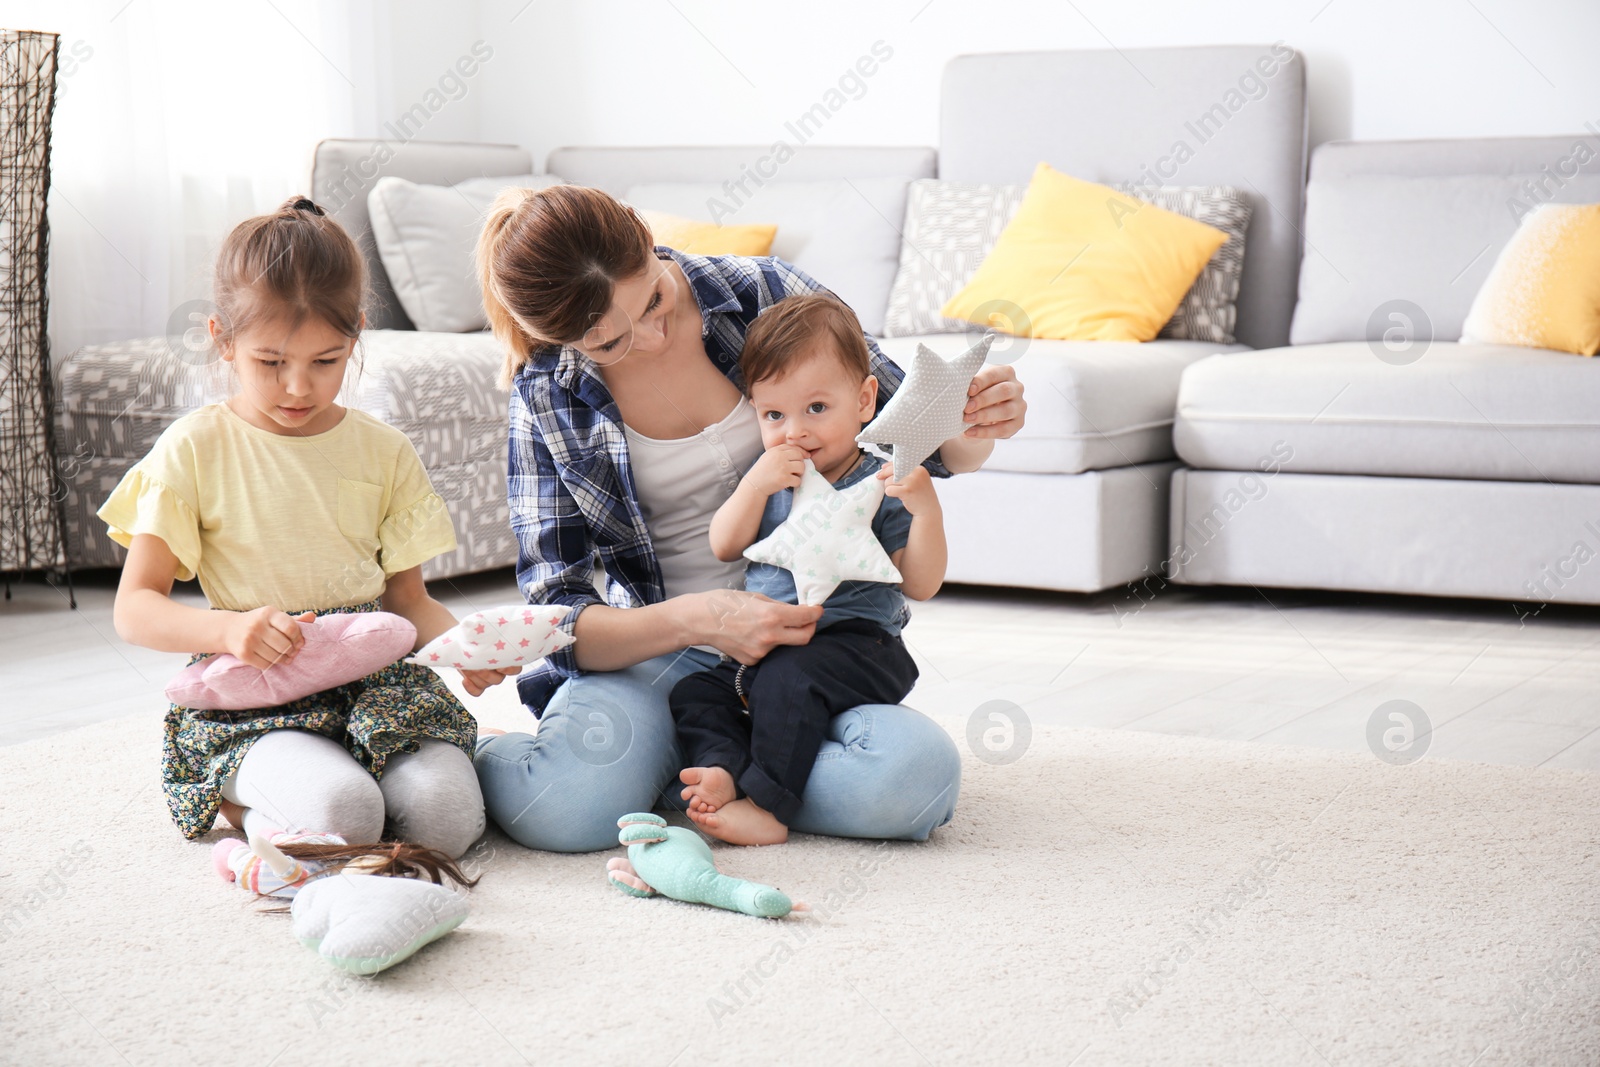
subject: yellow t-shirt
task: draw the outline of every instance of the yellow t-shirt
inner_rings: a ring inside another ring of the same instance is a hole
[[[383,592],[388,577],[457,547],[453,525],[406,434],[359,410],[348,409],[335,428],[307,437],[281,435],[250,425],[221,402],[183,416],[165,430],[147,455],[130,469],[97,514],[108,523],[110,538],[127,547],[136,533],[159,536],[179,560],[178,579],[197,578],[212,608],[242,611],[269,605],[289,612],[340,607],[372,600]]]

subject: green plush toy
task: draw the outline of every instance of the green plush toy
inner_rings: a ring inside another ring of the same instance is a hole
[[[679,901],[707,904],[757,917],[783,918],[793,911],[808,911],[806,904],[793,902],[778,889],[719,873],[710,849],[698,834],[690,830],[668,826],[665,820],[651,813],[632,813],[619,819],[619,843],[628,846],[628,858],[613,857],[607,864],[608,879],[621,890],[635,896],[648,897],[658,893]]]

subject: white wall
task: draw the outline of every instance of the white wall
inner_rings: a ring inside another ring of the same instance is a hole
[[[496,48],[478,108],[484,138],[528,145],[540,166],[548,149],[565,144],[768,143],[783,134],[783,122],[809,109],[877,39],[895,50],[859,98],[839,110],[813,143],[937,144],[937,84],[945,60],[960,53],[1283,41],[1305,54],[1310,82],[1312,140],[1566,134],[1600,122],[1599,5],[1590,0],[1224,0],[1220,3],[990,0],[980,5],[962,0],[813,0],[804,7],[705,0],[480,0],[473,29]]]
[[[188,299],[203,294],[215,246],[237,221],[305,188],[311,147],[322,136],[389,137],[403,114],[426,115],[407,135],[432,140],[498,141],[528,146],[539,167],[550,149],[565,144],[769,144],[786,134],[785,123],[810,110],[880,40],[893,53],[810,142],[936,145],[939,74],[949,57],[966,52],[1284,41],[1306,53],[1311,84],[1312,139],[1574,133],[1600,120],[1600,67],[1589,55],[1600,36],[1600,5],[1593,0],[1223,0],[1219,3],[1007,0],[813,0],[806,8],[708,0],[310,0],[224,6],[191,0],[0,0],[0,26],[54,29],[63,34],[62,98],[56,111],[52,196],[51,331],[57,349],[162,332]],[[490,51],[465,79],[453,73],[479,42]]]
[[[364,132],[366,136],[393,137],[389,131],[405,114],[422,115],[414,108],[422,102],[429,115],[420,129],[408,125],[403,128],[407,136],[430,141],[485,141],[481,120],[487,74],[504,56],[496,54],[495,44],[479,32],[480,5],[474,0],[445,5],[427,0],[389,0],[383,27],[390,61],[381,91],[387,105],[380,104],[379,128]],[[484,49],[472,50],[482,40],[491,54],[487,61],[479,61]]]

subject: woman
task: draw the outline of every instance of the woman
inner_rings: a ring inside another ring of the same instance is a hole
[[[558,186],[543,190],[506,189],[492,207],[476,253],[488,320],[507,353],[501,384],[510,386],[510,514],[519,545],[518,583],[530,604],[568,604],[575,643],[518,679],[521,698],[542,719],[537,734],[507,734],[480,740],[476,761],[488,813],[512,838],[530,847],[571,853],[615,847],[617,817],[677,799],[678,751],[667,698],[676,680],[728,658],[755,663],[776,645],[808,642],[822,608],[783,604],[743,590],[743,564],[716,561],[707,534],[711,517],[761,452],[759,426],[737,383],[737,361],[746,329],[762,309],[782,298],[823,288],[793,266],[773,257],[696,256],[652,245],[649,230],[632,210],[596,188]],[[952,816],[959,788],[960,755],[943,729],[905,706],[869,705],[835,717],[792,828],[837,836],[922,839]],[[984,367],[967,406],[968,431],[949,441],[925,464],[936,476],[979,468],[998,439],[1021,428],[1025,404],[1012,367]],[[881,407],[904,377],[868,337]]]

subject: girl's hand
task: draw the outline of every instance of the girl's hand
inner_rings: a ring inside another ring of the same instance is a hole
[[[805,606],[782,603],[758,593],[726,589],[682,596],[700,600],[705,612],[696,628],[700,637],[692,644],[708,644],[746,665],[757,663],[778,645],[803,645],[810,641],[823,610],[821,606]]]
[[[1023,385],[1016,380],[1015,367],[1008,365],[984,365],[968,387],[969,399],[964,409],[964,419],[968,424],[962,435],[969,438],[1009,438],[1016,434],[1023,424],[1027,405],[1023,395]]]
[[[521,665],[497,669],[469,670],[461,670],[463,685],[471,696],[478,697],[488,688],[499,683],[506,678],[518,676],[522,670]]]
[[[917,466],[902,483],[892,480],[892,465],[886,463],[875,475],[881,480],[885,480],[885,495],[900,500],[908,512],[913,516],[936,515],[940,514],[940,506],[932,479],[925,467]]]
[[[805,451],[798,446],[784,443],[767,450],[757,459],[743,480],[764,496],[770,496],[784,489],[797,487],[801,482],[804,471]]]
[[[269,605],[246,612],[232,613],[226,623],[223,643],[225,650],[247,664],[262,670],[278,664],[290,663],[305,640],[298,623],[314,621],[316,614],[308,611],[295,618]]]

